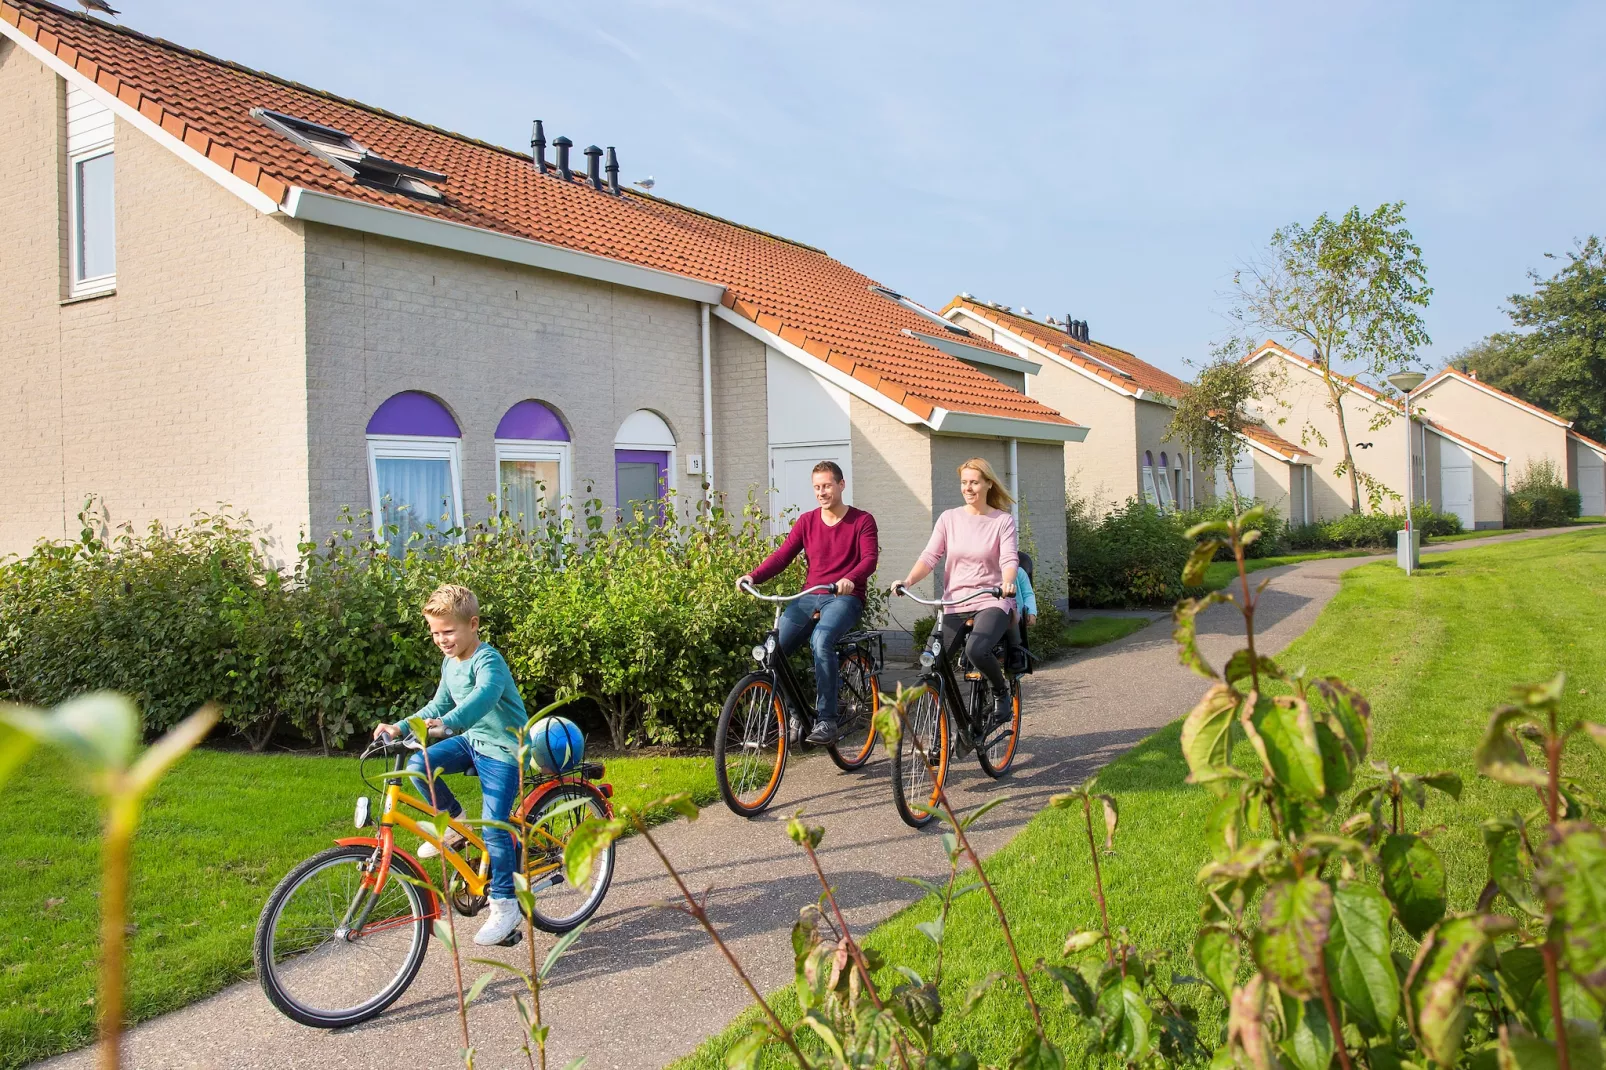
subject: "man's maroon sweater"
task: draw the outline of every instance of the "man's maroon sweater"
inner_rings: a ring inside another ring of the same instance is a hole
[[[751,575],[755,583],[762,583],[781,573],[801,552],[805,554],[807,563],[806,587],[849,579],[854,583],[854,595],[862,599],[878,561],[878,535],[876,523],[871,514],[850,506],[842,519],[834,525],[827,525],[822,519],[820,508],[800,516],[779,548],[766,558]]]

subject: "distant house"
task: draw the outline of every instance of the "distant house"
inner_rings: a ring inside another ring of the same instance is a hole
[[[970,454],[987,455],[1032,510],[1056,517],[1063,507],[1064,447],[1088,429],[975,364],[1017,360],[1013,352],[952,330],[937,316],[814,248],[621,187],[614,152],[533,140],[530,154],[503,149],[32,0],[0,0],[0,129],[4,129],[0,341],[5,378],[0,554],[77,531],[72,518],[87,494],[102,494],[115,520],[173,522],[225,500],[269,525],[276,555],[288,556],[300,531],[321,539],[348,506],[410,529],[503,511],[524,516],[591,493],[619,509],[673,490],[696,499],[709,486],[738,505],[750,494],[775,511],[812,507],[808,472],[819,459],[835,459],[848,474],[851,501],[879,515],[885,574],[902,573],[927,539],[935,514],[959,501],[954,466]],[[1051,572],[1063,555],[1063,524],[1038,527],[1039,557]]]
[[[1016,354],[1029,367],[1015,372],[1022,390],[1051,407],[1075,413],[1094,428],[1086,440],[1066,447],[1066,472],[1081,492],[1104,509],[1138,497],[1165,509],[1184,509],[1229,494],[1227,472],[1208,472],[1195,463],[1182,445],[1166,436],[1177,400],[1191,388],[1186,382],[1124,350],[1092,339],[1085,322],[1045,323],[1006,307],[959,295],[942,310],[949,322]],[[1309,498],[1309,453],[1262,424],[1248,428],[1231,478],[1240,496],[1258,498],[1275,505],[1296,523],[1306,522]]]
[[[1307,458],[1309,514],[1316,519],[1330,519],[1351,511],[1349,475],[1337,472],[1343,456],[1339,425],[1321,369],[1313,360],[1268,340],[1244,359],[1266,373],[1275,390],[1253,407],[1262,420],[1276,423],[1299,440]],[[1436,511],[1456,513],[1466,529],[1497,528],[1503,525],[1507,456],[1450,428],[1464,426],[1460,421],[1443,419],[1430,404],[1419,418],[1413,402],[1413,423],[1409,440],[1415,476],[1412,500],[1429,502]],[[1380,490],[1384,511],[1402,510],[1406,481],[1406,438],[1400,401],[1350,377],[1340,377],[1343,415],[1357,470]],[[1363,510],[1368,507],[1368,493],[1363,480],[1361,502]]]
[[[1509,455],[1513,480],[1535,463],[1549,463],[1567,486],[1580,492],[1583,515],[1606,515],[1606,447],[1572,430],[1572,422],[1479,380],[1476,375],[1449,366],[1426,381],[1415,393],[1423,408],[1433,417],[1461,427],[1477,427],[1479,437]]]

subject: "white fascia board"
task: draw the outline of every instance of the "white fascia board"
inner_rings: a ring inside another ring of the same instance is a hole
[[[1043,421],[955,412],[936,406],[930,424],[936,432],[948,435],[1055,442],[1082,442],[1091,428],[1084,425],[1052,423]]]
[[[293,186],[285,200],[284,213],[294,218],[577,276],[689,300],[717,305],[723,298],[725,286],[685,276],[394,208],[359,201]]]
[[[1240,435],[1239,438],[1252,448],[1257,449],[1268,455],[1286,463],[1303,464],[1313,463],[1314,458],[1304,454],[1296,452],[1292,457],[1283,454],[1267,444],[1262,443],[1247,435]]]
[[[968,317],[994,331],[1002,331],[1017,341],[1055,364],[1077,373],[1108,389],[1126,397],[1137,399],[1145,392],[1137,390],[1128,390],[1025,336],[1020,335],[1004,326],[971,315]],[[955,307],[950,314],[965,314],[964,309]]]
[[[94,99],[112,111],[117,118],[150,137],[162,146],[261,213],[269,215],[279,212],[279,205],[253,185],[241,179],[165,131],[160,126],[102,88],[6,21],[0,19],[0,32],[55,73],[82,89]]]
[[[1606,459],[1606,448],[1570,430],[1568,430],[1567,436],[1578,442],[1582,446],[1601,456]]]
[[[894,402],[885,395],[837,369],[718,303],[712,303],[712,311],[714,315],[802,366],[812,373],[907,425],[933,426],[920,418],[912,411]]]
[[[1498,463],[1505,464],[1507,459],[1498,455],[1434,424],[1425,420],[1415,419],[1421,426],[1442,438],[1455,444],[1461,448],[1469,450]]]
[[[978,363],[1035,376],[1041,370],[1040,364],[970,343],[956,337],[932,334],[905,329],[902,333],[926,343],[952,357],[971,363]]]
[[[1397,412],[1401,411],[1401,403],[1380,392],[1371,393],[1352,382],[1343,382],[1344,377],[1335,374],[1335,378],[1340,380],[1342,390],[1355,396],[1368,403]],[[1248,362],[1251,366],[1266,356],[1275,353],[1288,363],[1325,382],[1326,377],[1319,367],[1284,349],[1279,347],[1265,349]]]
[[[1436,388],[1441,382],[1458,381],[1525,413],[1566,429],[1570,429],[1574,424],[1525,403],[1520,403],[1491,388],[1477,380],[1462,376],[1454,375],[1446,371],[1441,373],[1432,381],[1419,388],[1422,397]]]

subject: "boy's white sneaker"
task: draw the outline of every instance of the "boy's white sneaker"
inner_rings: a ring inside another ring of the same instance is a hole
[[[426,840],[420,843],[415,856],[424,859],[437,857],[441,853],[439,848],[432,842]],[[446,847],[460,852],[467,842],[466,838],[454,831],[448,831],[445,840]]]
[[[501,943],[511,935],[519,926],[522,920],[522,915],[516,898],[512,899],[490,899],[489,904],[489,917],[474,937],[474,942],[479,945],[496,945]]]

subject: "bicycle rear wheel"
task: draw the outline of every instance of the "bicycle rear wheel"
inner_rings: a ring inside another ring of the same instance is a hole
[[[429,894],[402,877],[422,880],[425,876],[400,854],[394,855],[384,888],[376,897],[365,880],[376,848],[367,844],[333,847],[311,857],[291,871],[272,892],[259,918],[254,943],[255,965],[265,994],[277,1009],[300,1024],[322,1028],[347,1027],[376,1017],[407,989],[423,962],[434,912]],[[364,919],[354,933],[353,922]]]
[[[909,706],[892,763],[892,791],[894,803],[900,818],[910,827],[921,828],[935,820],[938,790],[944,784],[949,762],[950,744],[948,721],[939,693],[935,688],[928,688]]]
[[[587,784],[564,784],[541,798],[526,821],[531,828],[526,873],[535,901],[531,919],[535,926],[549,933],[560,934],[576,928],[595,913],[609,889],[615,861],[615,845],[611,842],[595,856],[592,872],[583,886],[569,883],[563,873],[563,854],[572,834],[587,819],[605,820],[608,816],[606,801],[598,791]]]
[[[787,718],[769,672],[753,672],[742,678],[728,697],[722,709],[715,737],[715,774],[721,795],[727,806],[739,816],[750,817],[763,811],[773,801],[783,777],[787,753]]]
[[[1010,719],[1002,726],[993,729],[984,740],[978,741],[977,757],[982,770],[990,777],[997,779],[1006,774],[1013,763],[1020,735],[1022,702],[1019,676],[1012,676],[1010,680]]]
[[[844,733],[828,748],[832,761],[843,771],[852,771],[862,767],[870,759],[876,740],[873,718],[879,707],[878,680],[874,674],[870,660],[862,651],[853,651],[840,659],[840,682],[838,692],[838,717]]]

